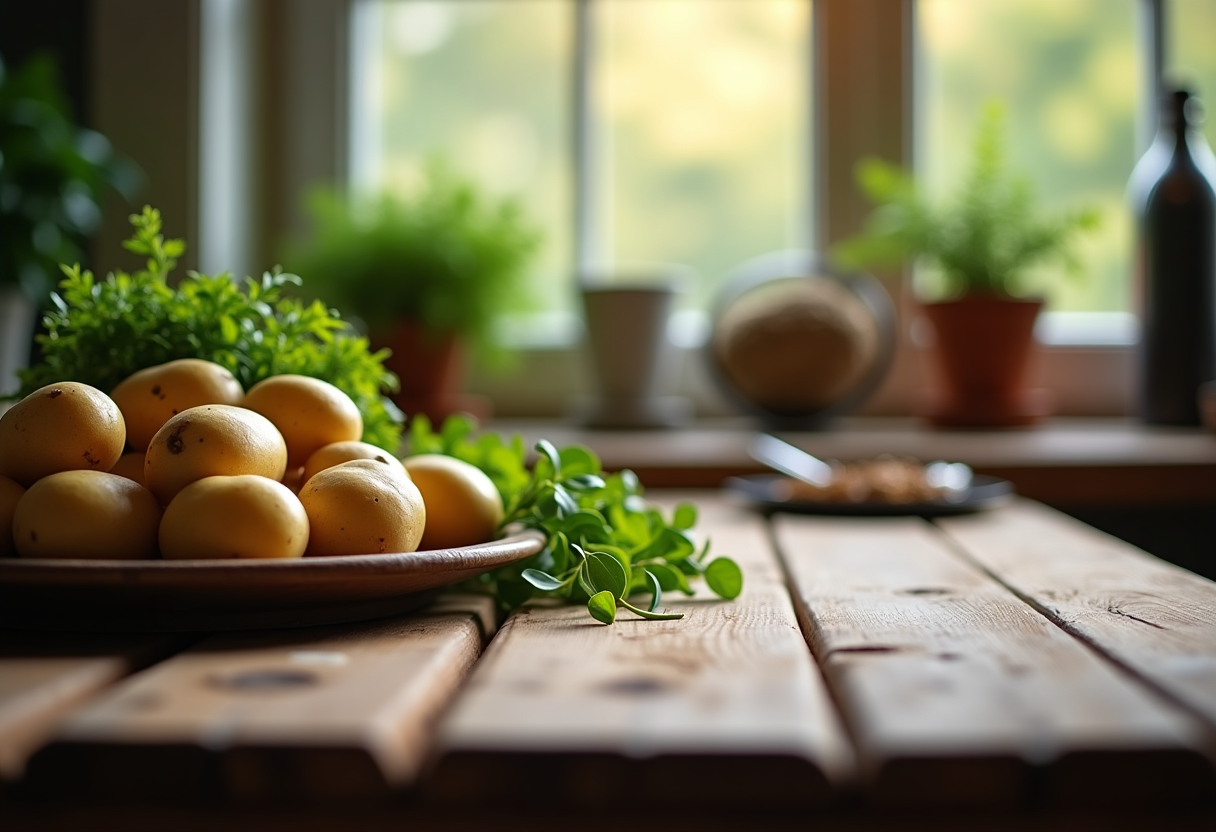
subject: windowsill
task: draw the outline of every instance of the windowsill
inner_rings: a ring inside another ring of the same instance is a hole
[[[581,343],[574,342],[561,347],[518,349],[511,367],[491,372],[475,367],[469,375],[468,390],[492,399],[496,414],[512,419],[558,419],[569,413],[573,401],[592,392],[593,369]],[[1134,412],[1135,349],[1125,345],[1042,345],[1031,371],[1031,386],[1049,389],[1054,399],[1054,413],[1071,417],[1124,417]],[[914,412],[914,405],[934,383],[927,352],[908,343],[900,348],[883,384],[859,409],[859,415],[870,417],[904,416]],[[710,419],[727,418],[738,412],[717,390],[709,375],[703,349],[677,348],[672,365],[671,393],[690,399],[699,418]]]
[[[1058,506],[1168,505],[1216,505],[1216,436],[1197,428],[1157,428],[1122,418],[1056,418],[1030,429],[983,431],[950,431],[933,429],[910,417],[857,417],[840,420],[832,429],[815,432],[784,432],[782,436],[824,458],[859,459],[886,453],[966,462],[979,473],[1010,479],[1022,494]],[[489,426],[504,434],[520,433],[529,445],[543,437],[559,445],[582,443],[595,450],[608,470],[633,469],[649,487],[716,487],[728,476],[762,473],[766,471],[747,456],[747,443],[757,423],[745,418],[702,419],[680,430],[605,431],[584,429],[567,421],[500,419]]]

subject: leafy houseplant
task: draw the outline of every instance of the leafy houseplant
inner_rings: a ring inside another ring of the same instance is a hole
[[[44,305],[58,276],[60,262],[81,262],[85,240],[95,231],[101,219],[100,200],[111,186],[129,198],[141,177],[133,164],[117,155],[103,135],[78,127],[71,118],[69,105],[58,84],[55,65],[49,57],[38,57],[9,72],[0,58],[0,322],[4,340],[0,345],[0,393],[13,373],[28,362],[31,337],[38,309]]]
[[[899,168],[877,159],[864,160],[858,168],[859,185],[876,207],[861,233],[839,244],[833,253],[845,266],[896,265],[912,257],[938,269],[943,297],[923,305],[935,333],[935,352],[944,390],[927,406],[926,415],[936,424],[963,426],[1012,426],[1032,423],[1050,408],[1041,391],[1029,391],[1024,384],[1033,342],[1033,325],[1042,306],[1041,299],[1024,296],[1026,274],[1052,260],[1077,269],[1070,247],[1077,233],[1095,227],[1099,217],[1090,209],[1048,217],[1037,210],[1028,180],[1008,170],[1002,139],[1002,112],[993,104],[983,114],[973,145],[971,168],[955,198],[941,205],[933,204],[912,177]]]
[[[382,366],[383,354],[370,352],[366,339],[351,332],[349,325],[319,301],[308,304],[284,296],[286,288],[301,282],[297,276],[275,272],[239,284],[227,273],[210,276],[192,272],[171,286],[169,278],[185,248],[183,240],[163,238],[160,213],[147,205],[140,214],[130,216],[134,232],[123,247],[144,259],[144,267],[133,272],[114,271],[101,278],[77,265],[63,267],[64,278],[52,298],[53,306],[43,320],[45,332],[37,337],[42,349],[41,361],[20,372],[22,386],[17,395],[24,396],[45,385],[64,380],[80,381],[107,392],[135,371],[181,358],[201,358],[219,363],[233,373],[245,390],[268,376],[290,373],[308,375],[333,383],[353,399],[363,415],[365,441],[396,452],[401,440],[401,419],[381,393],[394,387],[396,379]]]
[[[291,270],[303,276],[310,288],[345,315],[363,319],[374,344],[387,347],[394,353],[385,364],[402,380],[396,402],[408,414],[423,413],[437,420],[456,410],[478,410],[457,395],[464,347],[485,358],[495,356],[493,325],[504,310],[521,305],[523,271],[540,244],[540,236],[514,199],[494,200],[440,162],[430,163],[419,188],[404,197],[383,193],[365,197],[346,197],[331,191],[320,191],[311,202],[315,234],[284,258]]]

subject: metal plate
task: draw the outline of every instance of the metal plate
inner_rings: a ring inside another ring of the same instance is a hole
[[[786,512],[806,514],[850,516],[912,516],[931,517],[963,514],[996,507],[1010,500],[1015,492],[1013,484],[1006,480],[978,474],[974,477],[971,487],[955,495],[956,499],[912,503],[862,502],[854,503],[787,499],[784,495],[782,485],[789,478],[776,474],[727,478],[723,486],[726,491],[753,507],[766,512]]]

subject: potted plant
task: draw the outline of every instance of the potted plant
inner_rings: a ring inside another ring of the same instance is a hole
[[[942,387],[923,412],[933,423],[944,426],[999,427],[1031,424],[1047,412],[1051,403],[1027,388],[1027,372],[1034,345],[1034,323],[1043,305],[1043,299],[1025,294],[1025,278],[1033,268],[1055,260],[1075,270],[1078,266],[1070,247],[1077,233],[1097,226],[1097,213],[1088,209],[1048,217],[1036,208],[1029,181],[1008,169],[1003,149],[1001,108],[991,104],[983,115],[973,144],[971,166],[955,197],[941,204],[932,203],[914,179],[900,168],[877,159],[866,159],[858,166],[858,184],[876,207],[861,233],[840,243],[832,252],[844,265],[896,265],[912,257],[935,268],[940,279],[940,296],[922,306],[935,335],[933,352]]]
[[[503,312],[524,305],[523,271],[540,244],[540,236],[515,199],[494,199],[439,161],[428,164],[417,188],[404,195],[388,193],[348,196],[327,189],[314,195],[310,205],[314,223],[313,235],[284,258],[289,269],[305,278],[305,285],[345,316],[358,318],[366,325],[372,345],[392,350],[384,365],[400,377],[401,387],[394,400],[408,416],[422,412],[435,421],[460,410],[483,416],[486,405],[460,394],[466,350],[486,359],[497,356],[493,326]]]
[[[129,198],[141,178],[133,164],[119,157],[101,134],[76,126],[70,114],[70,107],[58,83],[55,64],[49,57],[40,56],[9,72],[0,58],[0,335],[0,394],[16,389],[15,372],[28,364],[33,327],[59,275],[58,263],[80,263],[87,238],[96,230],[101,218],[100,201],[110,186]]]

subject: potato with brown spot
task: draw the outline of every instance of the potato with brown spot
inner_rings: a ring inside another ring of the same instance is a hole
[[[156,432],[171,417],[189,408],[209,404],[240,405],[244,392],[238,380],[224,367],[213,362],[195,358],[183,358],[137,371],[118,384],[110,394],[122,412],[126,423],[128,446],[134,450],[145,451]]]
[[[18,554],[24,558],[144,559],[156,557],[161,508],[156,499],[147,489],[124,477],[100,471],[76,470],[53,473],[35,482],[17,502],[13,520],[13,538]]]
[[[282,437],[271,422],[259,414],[245,408],[227,405],[206,405],[185,410],[165,423],[156,434],[145,455],[144,476],[149,488],[165,506],[187,485],[208,476],[258,475],[279,482],[286,472],[287,449]]]
[[[303,555],[309,538],[309,521],[300,500],[285,486],[268,478],[252,475],[206,477],[193,483],[181,490],[165,510],[159,531],[161,553],[165,559],[218,559],[222,558],[265,559],[299,558]]]
[[[89,385],[77,382],[66,381],[42,387],[18,402],[0,417],[0,474],[28,487],[41,478],[60,471],[77,470],[109,471],[122,454],[126,433],[124,420],[118,406],[103,392]]]
[[[331,443],[320,448],[311,455],[304,466],[302,476],[302,483],[306,483],[312,476],[328,467],[357,459],[371,459],[385,464],[395,471],[399,469],[402,473],[406,473],[404,465],[394,455],[383,449],[369,443],[357,440]]]

